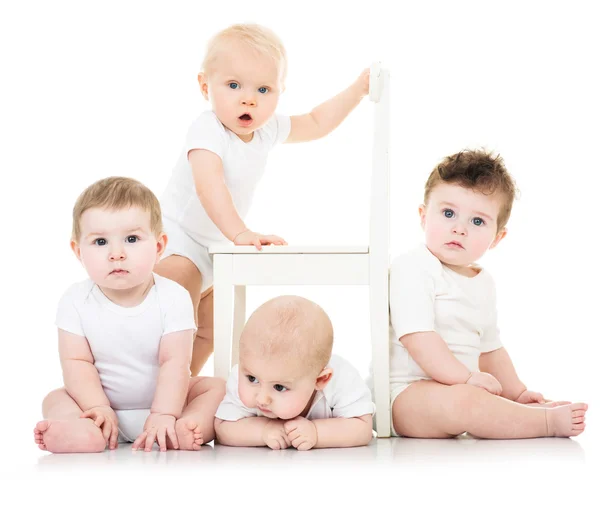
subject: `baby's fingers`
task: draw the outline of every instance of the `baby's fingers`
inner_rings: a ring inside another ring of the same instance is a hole
[[[293,444],[295,439],[296,439],[302,436],[302,434],[297,429],[293,429],[293,430],[287,433],[287,437],[289,441]]]
[[[166,441],[166,429],[165,427],[161,427],[157,432],[157,440],[159,447],[160,451],[165,451],[167,450]]]
[[[116,424],[112,424],[112,427],[109,442],[109,449],[116,449],[118,445],[118,428]]]
[[[132,446],[132,450],[136,450],[144,444],[148,433],[147,429],[143,432],[137,437]]]
[[[276,438],[271,438],[267,440],[267,446],[273,450],[279,450],[280,448],[280,443],[278,439]]]
[[[293,445],[300,451],[306,451],[311,449],[312,448],[306,440],[302,440],[298,445]]]
[[[102,425],[102,431],[103,437],[106,443],[109,444],[111,433],[112,435],[112,424],[109,420],[105,420],[107,421]]]
[[[267,235],[261,237],[261,243],[266,244],[287,245],[287,242],[282,238],[278,236],[274,235]]]
[[[177,435],[175,430],[174,427],[169,427],[167,428],[167,432],[169,439],[170,439],[174,449],[179,449],[179,447]]]
[[[262,250],[261,240],[260,237],[256,236],[253,240],[253,244],[257,249],[258,250]]]
[[[545,402],[544,398],[542,394],[538,392],[534,392],[531,397],[533,401],[541,404]]]
[[[101,422],[98,423],[98,419],[104,419],[103,415],[97,415],[95,411],[92,409],[93,410],[88,410],[83,412],[80,414],[80,418],[89,418],[95,421],[96,426],[98,426],[98,427],[103,423]]]
[[[146,438],[145,444],[145,448],[144,448],[146,452],[150,452],[152,449],[153,444],[157,437],[157,429],[153,427],[148,431],[148,435]]]

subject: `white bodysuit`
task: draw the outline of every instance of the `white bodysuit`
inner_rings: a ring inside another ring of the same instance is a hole
[[[133,441],[140,433],[154,398],[159,370],[158,356],[161,339],[166,334],[190,329],[195,330],[194,312],[189,292],[174,281],[153,274],[155,283],[141,303],[134,307],[122,307],[109,300],[95,283],[89,279],[72,285],[64,294],[59,304],[56,320],[58,328],[86,338],[90,347],[103,389],[119,418],[122,439]]]

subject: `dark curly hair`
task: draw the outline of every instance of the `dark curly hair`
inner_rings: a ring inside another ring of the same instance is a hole
[[[500,155],[495,155],[485,150],[465,150],[447,157],[432,171],[425,185],[424,202],[427,204],[431,191],[440,183],[456,184],[464,188],[471,189],[489,196],[500,192],[504,197],[504,204],[501,208],[497,220],[498,230],[502,229],[508,221],[511,213],[513,202],[517,195],[518,191],[514,180],[507,170]]]

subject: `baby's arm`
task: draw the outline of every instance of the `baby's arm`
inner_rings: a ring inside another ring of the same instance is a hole
[[[59,328],[58,332],[59,338],[59,353],[63,375],[63,379],[66,391],[75,401],[83,412],[82,417],[92,419],[96,426],[102,429],[103,436],[110,449],[115,449],[117,445],[118,433],[118,420],[102,387],[99,375],[94,363],[94,358],[86,338],[82,336],[68,332]]]
[[[77,403],[83,412],[98,406],[110,407],[110,403],[102,387],[97,369],[94,364],[94,359],[86,338],[63,330],[59,328],[59,352],[65,388],[68,393]]]
[[[401,337],[400,341],[420,367],[437,382],[448,385],[461,384],[466,383],[483,388],[494,394],[499,395],[502,390],[500,383],[491,375],[485,372],[478,372],[470,373],[466,366],[456,358],[438,333],[431,331],[407,334]]]
[[[210,151],[202,149],[195,149],[189,152],[189,162],[191,166],[196,192],[205,211],[226,238],[237,244],[244,244],[255,245],[259,250],[263,244],[274,244],[283,245],[287,244],[282,238],[272,235],[262,235],[249,231],[236,209],[230,192],[225,182],[222,161],[218,155]]]
[[[292,445],[299,450],[308,450],[312,448],[336,448],[362,446],[366,445],[372,440],[373,416],[369,414],[358,417],[309,420],[303,417],[298,417],[285,423],[285,430]]]
[[[226,421],[215,417],[215,431],[218,443],[229,446],[242,446],[247,447],[268,446],[273,449],[284,449],[291,445],[284,428],[284,421],[277,419],[271,419],[264,417],[248,417],[235,421]]]
[[[506,349],[502,347],[493,351],[480,354],[479,365],[481,371],[488,372],[498,379],[502,386],[502,396],[511,400],[526,404],[535,402],[542,403],[545,401],[541,393],[535,392],[530,392],[525,385],[519,378],[511,359]]]
[[[173,332],[162,337],[159,349],[159,372],[156,390],[151,408],[151,413],[173,416],[177,420],[181,415],[188,390],[190,374],[190,365],[192,353],[193,336],[194,330],[188,330]]]
[[[193,329],[168,333],[162,337],[159,349],[159,371],[156,390],[150,410],[150,414],[145,422],[144,430],[133,443],[132,449],[136,450],[144,445],[146,451],[150,451],[155,440],[158,442],[161,451],[167,451],[166,436],[170,439],[176,450],[179,446],[175,430],[175,422],[181,415],[188,391],[193,339]]]
[[[356,81],[352,83],[349,87],[334,97],[316,107],[310,113],[303,115],[291,117],[291,131],[285,143],[311,141],[325,136],[335,129],[361,101],[363,97],[369,93],[369,70],[365,69],[361,74]]]

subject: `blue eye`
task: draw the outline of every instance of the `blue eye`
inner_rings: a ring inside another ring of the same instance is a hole
[[[485,223],[485,222],[482,218],[476,217],[472,219],[472,222],[473,224],[478,227],[484,225]]]
[[[107,243],[106,239],[102,238],[99,238],[95,240],[94,243],[95,244],[99,246],[103,246],[107,244]]]
[[[127,237],[126,240],[128,243],[132,243],[132,244],[137,242],[139,238],[138,237],[134,235],[131,235]]]
[[[258,89],[259,93],[264,94],[268,93],[269,89],[265,87],[261,87]]]
[[[233,82],[228,84],[230,88],[235,90],[236,89],[240,86],[239,85],[238,83]]]
[[[282,385],[278,384],[277,384],[273,387],[276,391],[281,392],[283,392],[287,390],[287,388]]]
[[[248,375],[246,376],[249,381],[249,382],[254,384],[258,383],[257,378],[251,375]]]
[[[445,209],[443,212],[445,217],[448,218],[453,218],[455,215],[454,211],[453,211],[449,209]]]

